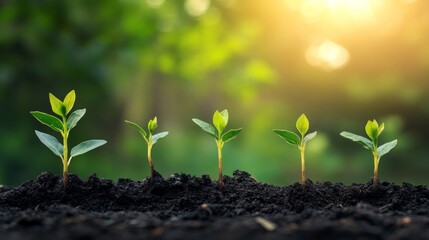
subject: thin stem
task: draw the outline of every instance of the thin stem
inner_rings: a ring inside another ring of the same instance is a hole
[[[301,178],[302,186],[306,187],[305,186],[305,178],[306,180],[305,171],[305,155],[304,157],[305,151],[305,143],[304,138],[305,138],[304,134],[301,134],[301,142],[298,148],[299,148],[301,157],[301,168],[302,166]]]
[[[376,186],[377,186],[378,182],[378,166],[380,158],[376,152],[373,152],[374,160],[374,170],[373,185]]]
[[[301,182],[302,180],[302,185],[305,186],[305,178],[306,180],[305,173],[305,160],[304,156],[305,148],[301,147],[299,147],[301,156],[301,161],[302,171]]]
[[[63,177],[64,189],[66,187],[69,179],[68,172],[67,170],[63,170]]]
[[[67,118],[63,117],[63,132],[64,130],[63,139],[63,159],[62,157],[63,165],[63,177],[64,187],[66,187],[68,183],[69,176],[68,175],[68,137],[69,133],[67,127],[66,119]]]
[[[153,144],[150,141],[148,144],[148,161],[151,168],[151,177],[153,178],[155,175],[155,169],[152,159],[151,152]]]
[[[223,189],[223,185],[224,185],[223,181],[222,164],[222,152],[223,142],[220,140],[216,140],[218,151],[218,164],[219,176],[218,181],[220,190],[221,189]]]

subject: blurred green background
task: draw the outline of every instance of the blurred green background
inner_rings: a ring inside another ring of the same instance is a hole
[[[49,91],[61,99],[73,88],[77,94],[75,109],[87,107],[87,113],[70,135],[70,144],[74,145],[84,140],[96,138],[106,139],[108,144],[73,160],[69,170],[85,179],[92,173],[115,180],[119,178],[143,179],[149,175],[145,144],[136,130],[123,123],[125,119],[145,124],[154,116],[158,117],[159,131],[169,131],[170,135],[156,144],[153,150],[154,163],[158,171],[166,177],[178,171],[195,175],[210,174],[214,180],[217,175],[217,153],[214,141],[190,120],[194,117],[210,121],[214,111],[226,108],[230,111],[229,128],[245,128],[237,139],[224,146],[224,173],[230,176],[235,169],[248,171],[259,180],[278,185],[286,185],[300,180],[299,152],[271,132],[273,128],[295,129],[295,120],[304,112],[310,120],[310,131],[318,130],[319,134],[307,147],[307,176],[313,180],[350,183],[370,181],[373,165],[371,154],[358,145],[340,137],[339,132],[346,130],[363,135],[366,121],[374,118],[385,123],[386,128],[381,137],[382,143],[398,138],[398,146],[380,161],[380,179],[388,181],[427,184],[429,168],[428,156],[429,82],[429,0],[269,0],[101,0],[97,1],[7,0],[0,3],[0,183],[13,186],[34,178],[44,170],[62,174],[61,161],[39,142],[33,130],[57,134],[39,123],[29,113],[32,109],[51,113],[48,97]]]

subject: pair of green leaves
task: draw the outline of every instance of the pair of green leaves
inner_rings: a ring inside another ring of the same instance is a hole
[[[223,133],[227,125],[229,117],[228,111],[226,109],[220,112],[216,110],[213,116],[213,125],[196,118],[193,118],[192,121],[196,124],[203,130],[212,136],[218,141],[220,141],[223,143],[227,142],[233,139],[241,132],[242,128],[236,129],[232,129],[224,133]]]
[[[30,112],[38,121],[56,131],[61,133],[61,134],[66,142],[70,131],[70,130],[74,128],[82,117],[86,114],[86,109],[80,109],[75,111],[67,118],[67,117],[74,105],[76,98],[75,90],[71,90],[62,101],[49,92],[49,98],[52,110],[56,114],[60,116],[62,120],[52,115],[38,111],[34,111]],[[81,143],[74,147],[70,152],[70,159],[64,159],[64,146],[54,137],[43,132],[35,131],[37,136],[41,142],[45,145],[56,155],[66,161],[70,162],[71,158],[85,153],[106,143],[106,140],[89,140]]]
[[[60,100],[56,97],[53,94],[49,93],[49,98],[51,106],[53,112],[60,116],[65,117],[70,112],[74,105],[76,97],[75,90],[71,90],[66,96],[63,101]]]
[[[66,130],[64,127],[62,121],[56,117],[49,114],[37,111],[32,111],[31,113],[37,120],[43,124],[64,135],[67,129],[68,132],[75,127],[80,120],[85,114],[86,113],[86,109],[80,109],[73,112],[66,121]]]
[[[64,152],[63,145],[54,137],[50,135],[36,130],[36,134],[40,141],[46,146],[56,155],[63,159]],[[89,140],[81,143],[71,149],[69,161],[74,157],[81,155],[98,147],[105,144],[107,142],[104,140]]]
[[[74,106],[76,95],[74,89],[68,93],[63,102],[53,95],[54,94],[49,93],[49,98],[51,106],[53,112],[60,116],[63,120],[60,119],[52,115],[45,113],[37,111],[32,111],[31,113],[37,120],[43,124],[64,135],[68,131],[75,127],[77,123],[84,115],[86,111],[85,109],[81,109],[77,110],[70,115],[69,119],[66,120],[66,125],[64,125],[63,121]]]
[[[378,146],[379,137],[381,133],[384,129],[384,122],[380,126],[376,120],[371,121],[369,120],[365,126],[365,130],[369,138],[364,137],[359,135],[344,131],[340,133],[341,136],[348,139],[361,144],[365,148],[371,151],[376,154],[380,159],[384,155],[391,151],[397,144],[397,140],[391,141],[380,146]]]
[[[157,128],[158,124],[157,123],[157,117],[153,117],[155,118],[151,120],[148,123],[148,133],[140,126],[136,123],[126,120],[124,121],[128,124],[136,128],[148,144],[155,144],[158,140],[167,136],[168,134],[168,132],[163,132],[153,135],[153,131]]]
[[[274,132],[288,143],[292,145],[297,146],[303,148],[305,148],[306,144],[317,135],[317,131],[311,133],[307,135],[304,135],[308,132],[309,128],[309,121],[305,114],[302,114],[298,119],[296,122],[296,127],[300,134],[301,134],[301,138],[295,133],[291,131],[288,130],[276,129],[273,130]]]
[[[64,135],[66,130],[69,130],[76,126],[77,122],[82,118],[85,113],[85,109],[80,109],[71,114],[70,118],[67,121],[68,124],[65,127],[61,119],[49,114],[37,111],[32,111],[31,114],[39,121],[43,124],[48,126],[54,130]],[[65,119],[68,113],[70,112],[74,105],[76,97],[75,90],[71,90],[66,96],[63,101],[60,100],[56,97],[53,94],[49,93],[49,98],[51,106],[53,112]]]

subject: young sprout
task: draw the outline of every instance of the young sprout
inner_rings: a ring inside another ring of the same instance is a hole
[[[61,117],[61,119],[49,114],[37,111],[32,111],[30,112],[38,121],[47,126],[60,133],[63,139],[63,145],[54,137],[48,134],[36,130],[35,132],[40,141],[50,149],[53,153],[61,158],[63,165],[64,187],[66,187],[68,182],[68,168],[73,157],[76,157],[105,144],[106,140],[91,140],[85,141],[72,148],[69,157],[68,144],[68,140],[70,132],[77,124],[80,119],[84,116],[86,109],[80,109],[75,111],[67,118],[68,115],[73,107],[76,98],[75,91],[73,90],[68,93],[63,101],[56,98],[53,94],[49,93],[49,98],[51,106],[53,112]]]
[[[379,162],[381,157],[386,154],[394,148],[397,144],[397,140],[392,141],[384,144],[378,147],[379,137],[384,128],[384,122],[380,126],[375,119],[372,121],[368,121],[365,127],[365,130],[370,139],[348,132],[344,131],[340,133],[341,136],[356,142],[360,143],[364,148],[369,150],[372,152],[374,160],[374,170],[373,185],[376,186],[378,182],[378,168]]]
[[[307,135],[305,135],[307,132],[309,128],[309,121],[305,115],[306,114],[302,114],[298,119],[296,123],[296,127],[300,134],[301,134],[301,138],[295,133],[291,131],[286,130],[276,129],[273,130],[274,132],[288,143],[292,145],[297,146],[300,151],[301,156],[302,174],[301,178],[302,184],[304,187],[305,185],[305,178],[306,180],[305,173],[305,148],[308,142],[312,139],[317,135],[317,131],[311,133]]]
[[[192,119],[194,123],[198,125],[202,130],[210,134],[215,140],[217,146],[218,152],[218,166],[219,174],[218,183],[221,190],[224,184],[223,182],[222,163],[222,150],[224,143],[225,143],[235,138],[240,132],[243,128],[236,129],[232,129],[224,133],[223,132],[228,122],[228,112],[226,109],[221,112],[216,110],[213,116],[213,123],[214,127],[210,124],[201,120],[194,118]]]
[[[154,177],[156,172],[155,169],[152,159],[151,152],[153,146],[159,139],[163,138],[168,135],[168,132],[163,132],[153,135],[153,132],[158,125],[157,124],[157,117],[154,117],[153,119],[148,122],[148,133],[141,127],[137,124],[133,122],[126,120],[124,121],[128,124],[129,124],[137,129],[140,133],[146,142],[147,143],[147,147],[148,161],[151,168],[151,175],[152,179]]]

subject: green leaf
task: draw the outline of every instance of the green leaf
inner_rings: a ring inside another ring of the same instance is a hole
[[[165,137],[170,133],[166,132],[162,132],[157,134],[156,134],[152,136],[152,143],[154,144],[160,139]]]
[[[145,130],[137,124],[133,122],[126,120],[125,119],[125,123],[126,123],[134,127],[139,131],[143,138],[147,141],[147,134]]]
[[[223,133],[222,140],[223,142],[227,142],[233,139],[241,132],[242,128],[238,128],[240,129],[232,129],[228,131],[224,134]]]
[[[227,124],[228,124],[229,116],[227,109],[226,109],[221,112],[220,113],[225,123],[225,128]]]
[[[366,125],[365,128],[365,130],[367,134],[373,142],[377,142],[379,134],[379,128],[378,124],[376,120],[371,121],[369,120]]]
[[[71,110],[72,109],[75,102],[76,96],[75,91],[73,90],[69,92],[66,96],[63,102],[64,105],[66,110],[66,114],[68,114]]]
[[[213,123],[217,130],[218,130],[220,136],[222,133],[226,126],[226,123],[224,117],[220,112],[216,110],[213,116]]]
[[[300,142],[300,137],[296,134],[293,132],[287,130],[275,129],[272,131],[275,133],[283,139],[288,143],[292,145],[298,146]]]
[[[316,138],[317,132],[316,130],[315,132],[313,132],[309,134],[304,137],[304,143],[306,146],[307,142],[308,142],[314,138],[315,136]]]
[[[217,138],[216,132],[215,128],[211,125],[210,124],[198,119],[194,118],[191,120],[196,124],[204,131],[208,133],[215,138]]]
[[[54,137],[50,135],[36,130],[35,132],[40,141],[52,151],[53,153],[61,158],[63,157],[63,145]]]
[[[157,124],[157,117],[154,117],[153,119],[149,121],[148,126],[148,130],[151,135],[152,133],[158,125]]]
[[[89,140],[81,143],[71,149],[70,156],[73,157],[84,154],[85,153],[103,145],[107,143],[107,141],[103,140]]]
[[[60,116],[65,117],[66,115],[66,109],[63,103],[63,102],[53,95],[54,94],[49,93],[49,98],[51,106],[53,112]]]
[[[379,126],[378,131],[378,137],[384,129],[384,123],[383,123]]]
[[[397,140],[393,140],[393,141],[386,143],[378,147],[377,152],[379,157],[381,157],[391,151],[397,144]]]
[[[341,136],[348,139],[359,143],[365,147],[365,148],[369,150],[373,150],[374,149],[374,145],[373,144],[370,140],[366,138],[349,132],[344,131],[340,133]]]
[[[37,111],[34,111],[30,112],[38,121],[47,126],[48,126],[54,130],[62,133],[63,131],[63,126],[61,120],[60,120],[56,117],[49,114]]]
[[[85,115],[86,111],[86,109],[81,109],[74,111],[67,120],[67,128],[69,131],[75,127],[80,119]]]
[[[309,128],[309,122],[305,114],[302,114],[298,119],[296,123],[296,127],[297,129],[301,134],[303,136],[305,135]]]

